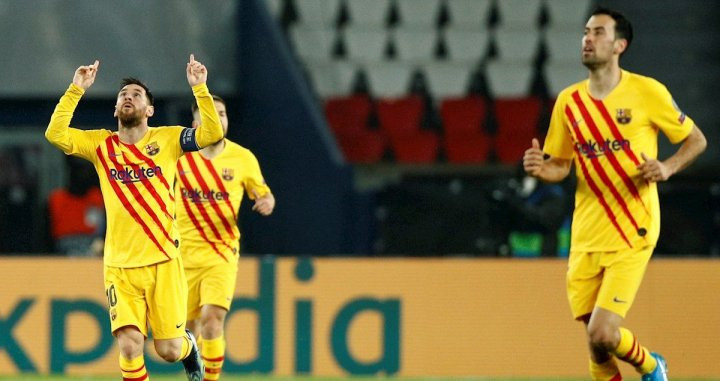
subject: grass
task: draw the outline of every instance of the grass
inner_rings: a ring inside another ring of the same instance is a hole
[[[523,378],[494,378],[472,377],[362,377],[358,376],[346,377],[329,377],[307,376],[281,377],[249,375],[222,375],[221,381],[340,381],[344,380],[359,381],[552,381],[585,381],[588,379],[556,378],[535,379]],[[0,376],[0,380],[6,381],[117,381],[121,376],[75,376],[23,374],[24,375]],[[151,381],[170,381],[185,380],[184,374],[172,375],[152,376]],[[720,378],[712,379],[681,379],[673,378],[673,381],[720,381]],[[627,380],[633,380],[636,378],[630,378]]]

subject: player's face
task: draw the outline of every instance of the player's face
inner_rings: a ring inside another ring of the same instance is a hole
[[[153,108],[149,105],[145,90],[140,85],[130,84],[122,88],[117,97],[114,116],[116,116],[124,127],[134,127],[140,124],[143,120],[152,116]]]
[[[582,42],[581,60],[583,64],[591,70],[605,65],[610,62],[624,50],[625,44],[625,40],[617,40],[615,37],[615,22],[609,15],[593,15],[588,21],[585,27]]]
[[[223,130],[223,136],[226,136],[228,128],[228,123],[229,125],[226,107],[222,102],[216,101],[214,103],[220,119]]]
[[[223,131],[223,136],[226,136],[229,124],[226,107],[223,103],[218,101],[214,101],[215,108],[218,113],[221,124]],[[200,120],[199,109],[193,113],[194,122],[193,120],[193,125],[196,126],[200,124]]]

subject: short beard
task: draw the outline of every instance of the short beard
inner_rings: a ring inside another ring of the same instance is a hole
[[[117,117],[121,125],[126,128],[132,128],[136,127],[142,123],[142,117],[140,113],[136,112],[137,113],[127,114],[119,113]]]

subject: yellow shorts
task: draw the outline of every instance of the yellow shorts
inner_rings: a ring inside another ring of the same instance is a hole
[[[600,307],[618,314],[624,318],[633,302],[642,280],[649,260],[654,250],[654,246],[641,247],[610,252],[570,252],[567,276],[567,290],[570,306],[575,320],[591,313],[595,307]]]
[[[181,337],[185,335],[187,304],[187,285],[181,258],[179,257],[167,261],[143,267],[131,268],[104,267],[104,279],[106,295],[108,299],[112,333],[123,326],[136,326],[147,338],[148,332],[148,323],[155,339],[168,339]]]
[[[204,305],[215,305],[223,308],[229,310],[234,294],[236,284],[237,270],[237,263],[221,264],[206,267],[190,268],[185,268],[188,285],[187,317],[189,321],[199,318],[201,313],[201,307]]]

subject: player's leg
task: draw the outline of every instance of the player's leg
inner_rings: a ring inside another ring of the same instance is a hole
[[[142,276],[143,268],[129,269],[106,267],[104,269],[104,281],[111,322],[111,329],[119,347],[119,365],[124,379],[146,380],[148,376],[145,366],[143,353],[145,338],[147,334],[146,327],[146,305],[140,289],[134,285]]]
[[[600,253],[571,251],[568,261],[567,284],[567,290],[569,302],[573,316],[577,320],[583,321],[587,325],[593,311],[602,282],[603,272],[599,265]],[[621,379],[620,371],[613,356],[609,356],[606,352],[595,353],[592,349],[589,364],[589,369],[592,380],[600,381],[617,380]]]
[[[599,293],[596,307],[588,325],[588,336],[592,347],[599,351],[606,350],[621,360],[634,366],[638,372],[644,375],[650,375],[656,370],[661,378],[654,378],[650,376],[650,380],[658,379],[665,380],[664,359],[659,367],[656,355],[652,354],[648,349],[641,345],[632,332],[622,326],[623,320],[633,303],[646,269],[653,247],[625,250],[606,254],[602,261],[605,268],[603,284]]]
[[[206,369],[206,380],[213,381],[219,379],[224,361],[225,346],[224,327],[225,319],[234,294],[237,272],[237,264],[224,264],[211,267],[205,271],[201,286],[201,311],[200,322],[203,341],[201,352]]]
[[[200,295],[200,287],[203,275],[204,268],[191,268],[185,267],[184,269],[188,287],[187,314],[187,319],[186,328],[192,332],[196,339],[199,346],[201,346],[202,337],[201,334],[200,316],[201,312]]]
[[[153,285],[145,290],[146,300],[148,308],[148,322],[153,332],[155,349],[160,357],[169,362],[182,361],[189,381],[201,381],[204,376],[204,368],[202,364],[194,337],[190,331],[186,329],[187,305],[187,284],[181,258],[175,258],[168,261],[156,264],[152,266],[155,270]]]

